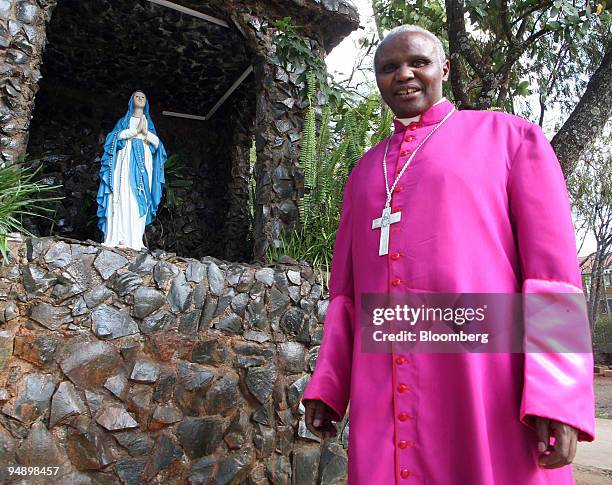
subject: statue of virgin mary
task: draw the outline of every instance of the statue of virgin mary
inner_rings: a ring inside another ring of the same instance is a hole
[[[166,158],[166,152],[162,143],[158,136],[149,112],[149,103],[143,91],[135,91],[130,98],[127,112],[117,123],[106,139],[100,169],[100,184],[97,196],[98,208],[98,226],[104,235],[102,244],[113,247],[127,247],[138,250],[144,248],[143,237],[145,226],[151,222],[156,214],[162,195],[164,183],[164,165]]]

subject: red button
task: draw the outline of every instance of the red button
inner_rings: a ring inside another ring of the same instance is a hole
[[[403,185],[398,185],[395,190],[395,192],[403,192],[404,188]]]
[[[406,361],[407,360],[403,357],[400,356],[396,358],[396,364],[399,365],[403,365]]]
[[[408,126],[408,130],[409,129],[413,131],[416,130],[419,125],[418,124],[413,122],[414,123],[412,123]]]
[[[411,446],[411,444],[410,442],[405,440],[401,440],[400,442],[399,440],[399,448],[404,449],[408,448],[407,447]]]
[[[403,469],[400,474],[401,478],[408,478],[411,474],[409,470],[405,469]]]
[[[408,386],[404,384],[399,384],[397,390],[398,388],[398,392],[403,393],[409,390]]]
[[[397,212],[401,211],[402,207],[403,206],[394,206],[396,207],[392,208],[392,212]]]
[[[414,140],[414,137],[411,135],[406,135],[405,140],[406,141],[410,142],[410,141]]]
[[[408,150],[403,150],[400,152],[400,156],[406,156],[411,152]]]
[[[396,252],[391,254],[391,259],[395,261],[399,259],[401,256],[399,252]]]
[[[411,416],[404,412],[400,412],[398,417],[400,421],[405,421],[412,418]]]
[[[401,280],[400,278],[396,278],[392,281],[392,285],[397,287],[398,286],[401,284]]]

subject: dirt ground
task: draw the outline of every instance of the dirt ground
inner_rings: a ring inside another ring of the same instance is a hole
[[[595,377],[596,413],[597,417],[612,419],[612,377]]]
[[[595,384],[596,412],[597,417],[612,419],[612,378],[608,377],[595,377]],[[576,485],[608,485],[612,484],[612,472],[594,468],[574,465],[574,472]]]

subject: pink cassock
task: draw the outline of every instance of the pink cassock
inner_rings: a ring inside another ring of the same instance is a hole
[[[579,441],[594,440],[593,359],[589,349],[580,353],[363,353],[359,325],[360,296],[365,293],[405,292],[492,293],[581,293],[581,281],[566,186],[556,156],[539,127],[517,117],[499,112],[456,111],[420,149],[401,179],[392,197],[392,210],[401,210],[401,221],[391,226],[388,256],[378,256],[380,229],[372,230],[372,220],[379,217],[386,201],[382,162],[386,140],[369,150],[353,169],[346,184],[342,213],[333,256],[328,310],[316,368],[302,398],[324,400],[342,419],[350,400],[349,485],[525,485],[574,483],[571,464],[551,471],[538,466],[537,438],[532,425],[532,416],[548,417],[579,429]],[[404,127],[397,119],[388,152],[389,186],[415,147],[454,106],[446,100],[424,112],[419,122]],[[539,323],[525,318],[525,343]],[[578,326],[589,329],[585,313]]]

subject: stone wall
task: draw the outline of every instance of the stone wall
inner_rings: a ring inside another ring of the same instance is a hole
[[[7,475],[7,465],[59,466],[57,477],[28,477],[27,483],[100,484],[126,483],[201,484],[338,484],[346,481],[348,427],[335,439],[321,443],[305,429],[300,397],[316,362],[327,304],[325,292],[311,268],[288,260],[276,266],[247,266],[206,257],[199,261],[161,252],[112,251],[99,246],[49,238],[11,242],[12,263],[1,268],[0,289],[0,482],[25,483]]]

